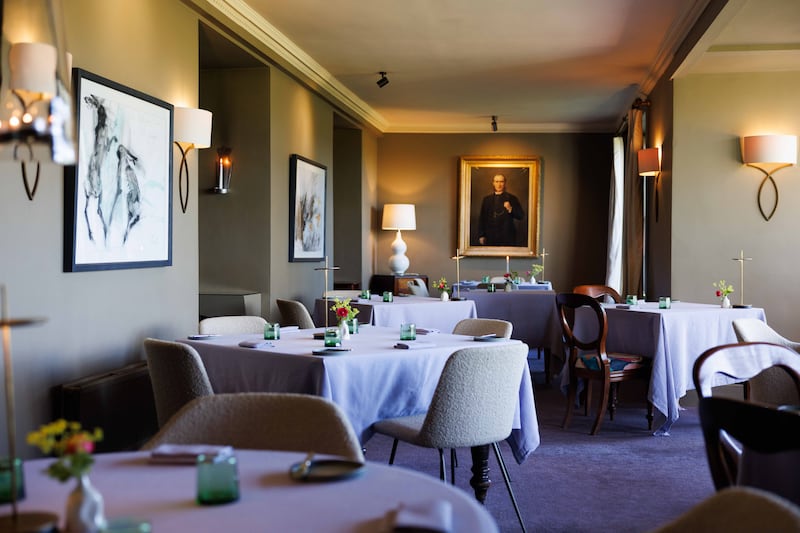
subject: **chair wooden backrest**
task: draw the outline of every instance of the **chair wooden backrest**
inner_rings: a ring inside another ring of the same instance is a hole
[[[195,444],[226,445],[244,449],[261,449],[297,451],[336,455],[360,462],[364,461],[361,446],[352,426],[343,411],[334,403],[318,396],[288,393],[229,393],[198,398],[183,407],[168,422],[142,449],[152,449],[161,444]]]
[[[572,291],[574,293],[587,295],[593,298],[604,302],[608,296],[614,303],[622,303],[623,299],[617,291],[611,287],[603,285],[585,284],[575,286]]]
[[[714,483],[717,490],[736,485],[740,476],[739,471],[730,469],[725,457],[723,432],[740,442],[744,449],[743,453],[770,454],[789,452],[800,454],[800,413],[781,410],[762,404],[740,401],[722,397],[707,396],[700,399],[699,410],[709,465]],[[770,482],[780,486],[782,477],[787,477],[791,481],[796,480],[798,470],[791,468],[781,472],[771,471]],[[769,486],[760,486],[759,488],[770,490]]]
[[[513,323],[504,320],[483,318],[467,318],[459,321],[454,327],[452,333],[455,334],[475,336],[494,334],[499,337],[510,338],[513,331]]]
[[[194,348],[186,344],[149,338],[144,340],[144,345],[153,391],[158,422],[162,427],[176,411],[195,398],[214,394],[211,384],[200,356]]]
[[[596,299],[590,295],[579,293],[557,293],[556,298],[556,304],[561,325],[565,347],[568,351],[568,359],[567,364],[574,365],[579,353],[585,357],[590,356],[596,360],[597,368],[603,368],[604,362],[609,359],[606,350],[606,340],[608,327],[607,318],[605,311]],[[576,314],[579,308],[588,308],[595,319],[594,323],[586,322],[586,327],[576,327]]]
[[[282,317],[281,325],[296,325],[301,329],[312,329],[316,327],[308,310],[302,302],[293,300],[275,299]]]
[[[449,448],[470,447],[494,443],[505,439],[510,435],[519,394],[519,385],[527,364],[528,346],[523,343],[502,343],[489,346],[462,349],[451,354],[444,367],[419,434],[419,444],[433,448]]]
[[[243,315],[239,316],[225,316],[211,317],[203,319],[199,322],[199,334],[212,334],[227,335],[257,333],[263,333],[267,321],[263,318],[259,316],[252,316]]]

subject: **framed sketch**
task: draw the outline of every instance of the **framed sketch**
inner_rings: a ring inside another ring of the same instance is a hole
[[[326,224],[326,167],[296,154],[290,156],[290,183],[289,262],[316,261],[324,260],[325,252]]]
[[[65,169],[64,248],[64,271],[69,272],[170,266],[172,262],[172,136],[173,105],[81,69],[73,69],[73,80],[76,103],[78,151],[77,164]]]
[[[538,254],[540,195],[540,162],[538,157],[477,156],[465,156],[460,158],[460,188],[458,242],[459,251],[467,256],[529,256]]]

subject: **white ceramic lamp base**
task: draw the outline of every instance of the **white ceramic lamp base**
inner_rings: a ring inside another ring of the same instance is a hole
[[[395,275],[402,275],[407,271],[410,264],[410,260],[405,254],[407,247],[406,243],[403,241],[400,230],[398,229],[395,240],[391,243],[392,253],[389,259],[389,267],[391,272]]]

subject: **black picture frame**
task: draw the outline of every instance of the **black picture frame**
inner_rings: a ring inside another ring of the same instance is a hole
[[[460,163],[458,246],[460,253],[466,256],[538,256],[540,199],[540,159],[534,156],[461,156]],[[513,234],[508,241],[497,244],[479,242],[480,237],[481,213],[484,201],[493,196],[492,178],[499,173],[505,177],[505,191],[514,197],[522,216],[513,220]]]
[[[289,226],[289,262],[311,262],[324,260],[327,231],[326,215],[327,199],[327,166],[293,153],[290,157],[290,203]]]
[[[64,272],[74,272],[171,266],[172,262],[172,248],[173,106],[169,103],[77,67],[73,72],[73,88],[76,100],[77,164],[65,168],[64,207]]]

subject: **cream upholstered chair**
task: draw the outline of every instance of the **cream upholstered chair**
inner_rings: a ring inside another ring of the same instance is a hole
[[[785,499],[765,491],[742,486],[729,488],[719,491],[667,524],[655,529],[650,533],[682,533],[689,532],[722,533],[764,531],[775,533],[787,533],[800,531],[800,508]]]
[[[408,281],[407,284],[409,290],[412,295],[417,296],[426,297],[430,296],[426,283],[422,279],[418,278],[413,279]]]
[[[455,334],[475,336],[494,334],[498,337],[506,338],[510,338],[513,330],[513,323],[504,320],[480,318],[467,318],[459,321],[454,327],[452,333]]]
[[[518,518],[524,531],[524,525],[498,444],[510,435],[517,403],[520,379],[526,368],[528,348],[524,343],[502,343],[489,346],[461,349],[450,355],[443,369],[427,413],[378,421],[372,426],[376,432],[393,437],[394,441],[389,462],[393,465],[399,440],[420,446],[438,449],[440,462],[440,479],[445,480],[445,460],[443,450],[447,448],[471,447],[490,444],[494,451]],[[451,482],[455,475],[454,466],[451,461]]]
[[[783,371],[779,369],[766,369],[764,372],[748,381],[745,389],[747,398],[757,401],[778,405],[783,404],[800,404],[800,396],[797,389]],[[732,326],[739,342],[766,342],[784,346],[798,353],[797,357],[800,359],[800,343],[792,341],[784,337],[761,320],[752,318],[733,319]]]
[[[157,416],[159,426],[163,426],[175,412],[179,410],[183,405],[198,397],[213,395],[214,393],[201,358],[195,349],[186,344],[149,338],[144,340],[144,347],[148,364],[148,368],[152,384]]]
[[[312,329],[316,327],[308,310],[302,302],[292,300],[276,299],[277,305],[282,317],[282,325],[296,325],[301,329]]]
[[[333,290],[328,290],[323,293],[323,297],[332,298],[339,298],[341,299],[346,298],[355,299],[359,298],[361,294],[361,290],[343,289],[335,289]]]
[[[179,410],[159,432],[145,444],[144,449],[151,449],[161,444],[196,444],[227,445],[243,449],[264,449],[312,452],[341,456],[362,463],[364,459],[360,443],[347,417],[336,404],[318,396],[287,393],[229,393],[197,398]]]
[[[199,334],[214,334],[227,335],[257,333],[263,333],[267,321],[263,318],[259,316],[222,316],[205,318],[199,322]]]

